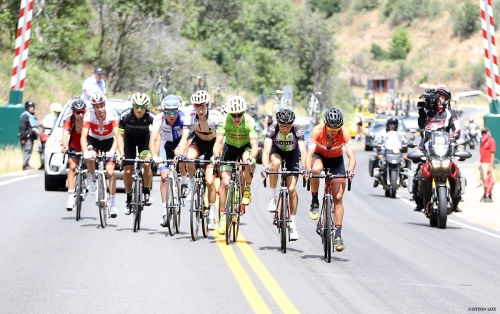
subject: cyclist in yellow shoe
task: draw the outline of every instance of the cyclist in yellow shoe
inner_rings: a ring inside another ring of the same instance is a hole
[[[236,161],[239,155],[242,162],[247,162],[253,166],[256,162],[256,157],[258,153],[258,145],[257,130],[255,121],[250,115],[245,113],[247,105],[245,99],[240,96],[232,96],[225,105],[227,114],[223,120],[218,124],[216,140],[213,150],[213,156],[221,156],[221,161]],[[219,234],[224,234],[226,229],[226,222],[224,206],[227,193],[227,188],[231,178],[231,166],[221,165],[221,185],[219,191],[219,197],[220,217],[218,229]],[[251,202],[251,194],[250,187],[252,180],[250,173],[250,167],[245,167],[244,176],[245,184],[245,188],[243,193],[242,204],[248,206]]]

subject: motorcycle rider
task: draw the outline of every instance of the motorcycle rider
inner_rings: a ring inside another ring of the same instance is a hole
[[[443,129],[447,132],[452,132],[449,138],[459,139],[461,130],[457,115],[455,111],[449,108],[450,105],[451,93],[448,88],[444,86],[440,86],[435,90],[430,90],[425,92],[438,96],[430,108],[426,110],[421,101],[418,105],[419,113],[418,123],[420,129],[424,130],[422,138],[419,147],[420,150],[426,150],[426,144],[430,139],[432,131]],[[423,199],[418,193],[418,177],[420,174],[421,163],[419,163],[416,170],[413,182],[413,194],[416,205],[414,211],[420,211],[424,208]],[[458,212],[462,212],[458,207],[461,197],[460,192],[457,196],[452,196],[453,211]],[[460,172],[456,179],[451,181],[449,185],[460,184]]]
[[[480,129],[476,123],[475,122],[473,117],[469,117],[469,122],[466,128],[467,131],[469,136],[469,140],[472,141],[474,136],[475,138],[476,136],[476,141],[480,130]],[[478,141],[474,144],[478,144],[479,141]]]
[[[387,120],[385,130],[382,130],[376,134],[375,139],[376,143],[382,144],[384,143],[386,139],[387,133],[391,131],[395,131],[398,133],[398,137],[402,145],[406,145],[407,143],[406,134],[404,134],[404,132],[398,130],[399,119],[393,116]],[[376,177],[372,186],[377,187],[379,183],[379,181]],[[378,163],[378,160],[375,161]]]

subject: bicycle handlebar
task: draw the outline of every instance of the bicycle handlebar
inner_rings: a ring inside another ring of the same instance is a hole
[[[299,175],[304,173],[304,171],[265,171],[266,174],[279,174],[283,175],[290,174],[299,174]],[[267,186],[267,177],[263,179],[263,184],[266,189]],[[303,178],[303,187],[306,187],[306,182],[307,182],[306,178]]]
[[[337,178],[347,178],[348,183],[347,186],[348,186],[347,189],[349,192],[351,189],[351,183],[352,179],[347,176],[347,174],[334,174],[328,173],[326,174],[312,175],[308,178],[326,178],[327,181]],[[310,191],[310,180],[307,180],[307,191]]]

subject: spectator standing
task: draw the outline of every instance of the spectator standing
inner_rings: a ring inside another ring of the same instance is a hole
[[[102,67],[96,67],[94,70],[93,75],[85,80],[82,86],[82,97],[84,101],[89,102],[91,97],[95,94],[100,95],[106,95],[106,87],[105,82],[103,78],[104,74],[104,71]]]
[[[23,170],[29,170],[34,169],[29,166],[29,162],[33,149],[33,144],[37,137],[37,125],[36,118],[34,114],[35,108],[35,104],[33,100],[28,100],[25,104],[26,111],[21,114],[20,119],[20,125],[19,134],[23,151]]]
[[[484,189],[484,194],[480,201],[483,202],[493,202],[491,194],[494,182],[493,177],[493,170],[495,157],[494,156],[496,149],[496,142],[491,135],[488,128],[484,128],[480,131],[482,136],[480,148],[480,180],[483,185]]]

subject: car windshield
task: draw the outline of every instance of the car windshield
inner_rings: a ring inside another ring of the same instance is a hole
[[[383,128],[385,128],[386,124],[385,122],[377,122],[373,123],[370,127],[370,129],[371,129],[375,132],[376,132],[382,129]]]
[[[126,104],[124,107],[124,102],[120,101],[118,102],[114,101],[116,102],[111,102],[109,103],[109,107],[117,112],[119,118],[121,114],[127,108]],[[62,128],[64,123],[67,119],[70,115],[71,117],[72,111],[71,106],[67,105],[69,106],[66,106],[62,114],[63,118],[59,120],[58,127]],[[93,109],[91,105],[87,103],[87,105],[86,109],[88,110]]]

